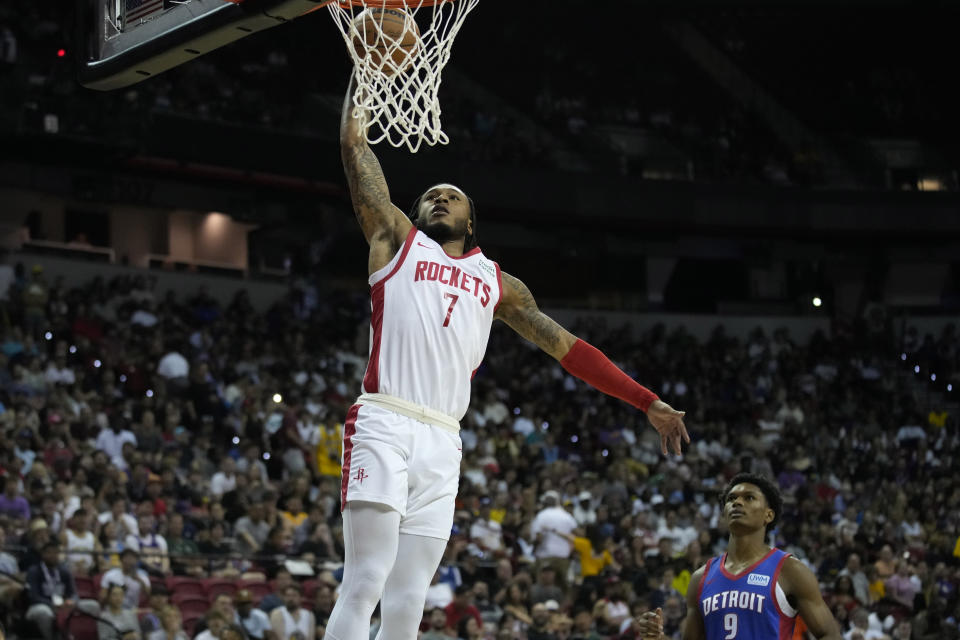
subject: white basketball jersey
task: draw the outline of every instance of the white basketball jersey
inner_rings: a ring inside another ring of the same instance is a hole
[[[449,257],[439,244],[414,227],[408,235],[401,249],[387,265],[370,276],[372,310],[369,360],[363,383],[363,392],[387,394],[444,413],[459,421],[469,406],[471,377],[483,359],[495,311],[501,299],[502,289],[499,265],[485,257],[478,247],[459,257]]]

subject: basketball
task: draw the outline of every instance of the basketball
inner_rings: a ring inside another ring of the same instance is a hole
[[[368,8],[357,15],[353,22],[354,35],[353,45],[359,59],[364,59],[369,54],[371,65],[385,75],[391,75],[398,70],[406,70],[412,65],[412,57],[420,46],[420,31],[412,16],[404,10],[381,8]]]

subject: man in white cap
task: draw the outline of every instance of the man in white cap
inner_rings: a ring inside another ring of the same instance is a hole
[[[573,515],[576,520],[582,527],[596,522],[596,513],[592,503],[592,495],[589,491],[583,490],[578,495],[576,504],[573,509]]]
[[[555,568],[557,581],[561,586],[565,584],[572,544],[559,534],[570,535],[578,525],[573,516],[560,506],[560,496],[555,490],[547,490],[542,497],[543,509],[536,515],[531,525],[531,536],[534,540],[536,545],[534,554],[538,565],[549,564]]]

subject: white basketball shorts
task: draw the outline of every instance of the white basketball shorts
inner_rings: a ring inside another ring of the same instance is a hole
[[[462,453],[460,436],[454,431],[418,420],[372,404],[355,404],[348,411],[344,427],[341,484],[341,509],[351,501],[367,501],[386,505],[401,513],[400,533],[448,539],[452,529]]]

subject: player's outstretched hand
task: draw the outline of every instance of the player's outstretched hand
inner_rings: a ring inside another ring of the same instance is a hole
[[[656,400],[650,406],[647,412],[647,418],[660,435],[661,439],[661,450],[664,455],[668,455],[668,449],[679,456],[682,452],[681,440],[689,444],[690,440],[683,420],[685,412],[675,410],[668,404],[660,400]]]
[[[646,612],[634,619],[634,623],[639,635],[642,640],[659,640],[663,639],[662,609],[658,607],[655,612]]]

